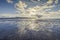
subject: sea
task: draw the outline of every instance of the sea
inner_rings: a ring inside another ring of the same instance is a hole
[[[3,20],[5,19],[0,19],[0,40],[60,40],[60,19],[54,20],[53,19],[51,20],[46,19],[48,20],[31,20],[27,19],[27,20],[22,19],[21,21],[21,19],[19,20],[15,19],[17,20],[11,19],[12,20],[8,19],[10,20],[7,19]]]

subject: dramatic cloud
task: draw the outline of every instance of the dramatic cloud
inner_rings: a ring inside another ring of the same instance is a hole
[[[47,1],[48,6],[49,5],[52,5],[53,3],[53,5],[58,3],[58,0],[51,0]]]
[[[60,14],[58,12],[53,14],[53,12],[51,12],[52,11],[52,8],[56,7],[56,4],[58,3],[58,0],[49,0],[47,2],[41,5],[38,4],[38,5],[34,5],[33,7],[29,5],[28,3],[30,3],[32,6],[34,3],[31,4],[30,2],[26,2],[26,1],[24,2],[24,1],[20,1],[15,4],[15,8],[18,10],[16,12],[21,15],[20,16],[27,16],[28,17],[28,16],[33,16],[33,15],[42,15],[42,17],[45,17],[46,16],[47,17],[48,16],[50,19],[51,15],[57,16],[55,14],[57,14],[57,15]],[[31,0],[31,1],[36,1],[37,3],[38,1],[42,1],[42,0]],[[35,18],[36,16],[34,16]],[[27,16],[27,15],[29,15]],[[29,7],[28,7],[29,6]],[[49,11],[50,11],[50,12]],[[58,13],[58,14],[57,14]],[[49,16],[50,16],[50,17]]]
[[[56,11],[48,12],[43,12],[45,13],[41,15],[44,15],[40,18],[45,19],[51,19],[49,18],[54,19],[59,19],[60,17],[60,10]]]
[[[19,14],[20,12],[24,14],[26,12],[25,7],[26,9],[27,5],[21,1],[19,1],[19,2],[15,4],[15,7],[18,11]]]
[[[48,4],[52,4],[53,2],[53,0],[50,0],[46,3]]]
[[[13,3],[13,1],[11,0],[5,0],[9,3]]]
[[[21,1],[19,1],[19,2],[15,4],[15,8],[19,11],[18,13],[22,12],[20,13],[23,14],[21,13],[28,15],[25,13],[28,13],[30,15],[35,15],[42,12],[46,12],[44,11],[43,10],[47,9],[55,7],[53,6],[55,5],[50,6],[52,5],[48,6],[47,5],[39,6],[37,5],[33,7],[29,7],[27,8],[28,5],[25,3]]]

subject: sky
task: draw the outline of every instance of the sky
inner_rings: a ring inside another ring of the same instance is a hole
[[[18,14],[17,16],[23,15],[21,16],[27,15],[31,16],[32,15],[42,15],[44,17],[59,17],[60,19],[60,0],[0,0],[0,14],[3,14],[7,16],[6,14],[10,14],[8,16],[11,14],[13,17],[15,13],[15,15]]]

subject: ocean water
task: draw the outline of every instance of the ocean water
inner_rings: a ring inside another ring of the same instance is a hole
[[[45,21],[31,20],[0,20],[0,40],[60,40],[60,21],[46,21],[45,19]]]

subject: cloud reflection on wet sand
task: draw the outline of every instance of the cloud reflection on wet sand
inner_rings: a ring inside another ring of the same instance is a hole
[[[37,21],[29,20],[31,21],[27,20],[24,20],[26,21],[22,20],[20,21],[0,21],[0,39],[3,40],[59,40],[60,38],[60,23],[58,22],[49,22]]]
[[[28,21],[24,20],[26,21],[17,22],[18,24],[16,25],[21,27],[18,27],[19,31],[17,31],[21,34],[19,34],[22,39],[24,39],[29,40],[27,39],[34,40],[32,39],[37,40],[55,40],[60,38],[56,36],[59,35],[59,27],[60,29],[59,25],[60,27],[59,22],[46,22],[34,21]],[[21,24],[22,24],[22,25],[21,26]]]

